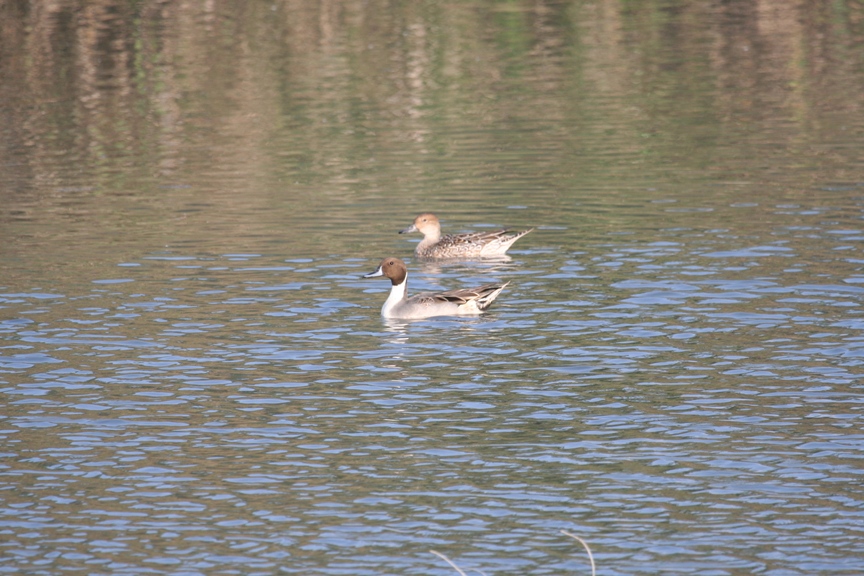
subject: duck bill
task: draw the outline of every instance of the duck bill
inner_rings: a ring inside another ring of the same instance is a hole
[[[413,224],[408,227],[404,229],[399,231],[399,234],[403,234],[407,233],[416,232],[417,228],[415,224]]]
[[[383,272],[381,266],[380,266],[373,272],[369,273],[362,276],[364,278],[370,278],[383,276]]]

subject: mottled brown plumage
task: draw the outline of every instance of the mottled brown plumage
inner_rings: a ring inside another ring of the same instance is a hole
[[[424,235],[424,239],[416,246],[415,253],[417,257],[430,259],[496,257],[504,255],[511,245],[518,239],[532,231],[533,229],[517,232],[511,232],[505,229],[493,231],[446,235],[441,237],[440,221],[434,214],[425,213],[417,216],[411,226],[400,231],[400,234],[418,231]]]

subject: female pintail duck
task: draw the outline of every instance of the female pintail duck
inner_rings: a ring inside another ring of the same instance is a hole
[[[415,319],[451,315],[476,315],[481,313],[492,304],[498,295],[509,283],[498,285],[491,284],[472,289],[459,289],[438,293],[422,293],[410,297],[406,297],[407,279],[407,268],[403,260],[393,257],[383,259],[375,271],[362,277],[367,278],[384,276],[390,279],[392,286],[391,291],[381,310],[382,316],[386,318]]]
[[[439,219],[432,213],[423,213],[416,217],[413,224],[399,232],[401,234],[419,231],[425,236],[415,249],[415,256],[422,258],[457,258],[490,257],[502,256],[516,240],[529,233],[532,229],[519,232],[510,232],[505,229],[493,231],[446,235],[442,237]]]

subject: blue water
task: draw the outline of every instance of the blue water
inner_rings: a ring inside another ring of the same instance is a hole
[[[591,574],[588,553],[568,532],[587,541],[600,574],[795,575],[863,573],[864,357],[864,177],[860,9],[853,4],[719,3],[356,3],[121,3],[10,5],[0,24],[0,361],[0,573],[152,575],[240,574],[427,575],[475,574]],[[510,282],[487,315],[396,323],[379,317],[388,282],[360,278],[391,254],[408,261],[410,293]],[[447,232],[534,227],[501,261],[417,262],[411,255],[419,236],[398,235],[423,210],[437,212]]]

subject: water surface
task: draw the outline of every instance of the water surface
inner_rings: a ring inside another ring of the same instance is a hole
[[[864,237],[862,14],[855,3],[613,3],[316,3],[212,4],[70,2],[41,7],[7,6],[0,27],[0,72],[4,142],[0,157],[0,332],[2,571],[35,574],[455,574],[434,549],[465,570],[493,574],[589,574],[587,554],[563,529],[589,541],[601,574],[858,574],[864,566],[862,480]],[[388,254],[408,260],[411,292],[511,281],[489,313],[481,317],[389,323],[379,316],[388,283],[360,278]],[[439,213],[447,231],[537,227],[501,261],[421,263],[410,257],[417,238],[395,233],[426,209]]]

